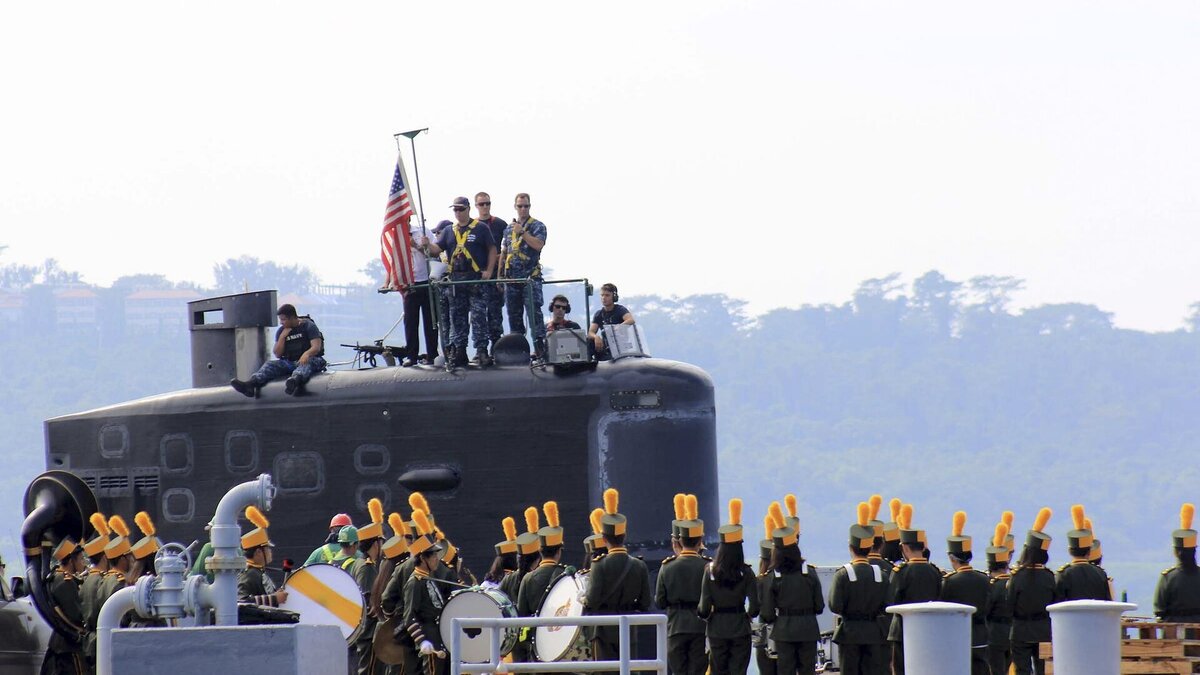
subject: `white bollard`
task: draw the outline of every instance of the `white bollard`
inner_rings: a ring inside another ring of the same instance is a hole
[[[1047,610],[1050,614],[1052,631],[1053,668],[1056,675],[1120,675],[1120,621],[1122,613],[1136,609],[1136,604],[1093,600],[1077,600],[1048,605]]]
[[[887,612],[900,615],[903,620],[904,663],[906,672],[923,675],[961,675],[971,672],[971,616],[976,609],[968,605],[944,602],[925,602],[888,606]]]

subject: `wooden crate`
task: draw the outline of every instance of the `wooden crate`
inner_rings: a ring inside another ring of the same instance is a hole
[[[1200,624],[1161,623],[1148,619],[1129,618],[1122,621],[1121,660],[1120,675],[1187,675],[1200,674]],[[1053,674],[1052,646],[1048,643],[1041,643],[1039,651],[1040,656],[1046,660],[1048,675]]]

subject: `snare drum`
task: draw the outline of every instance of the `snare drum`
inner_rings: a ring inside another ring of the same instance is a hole
[[[516,618],[517,613],[514,605],[505,594],[495,589],[472,588],[455,592],[446,602],[439,620],[439,628],[443,643],[448,650],[453,645],[452,620],[471,618]],[[488,663],[491,657],[491,629],[464,628],[459,645],[461,653],[454,656],[462,663]],[[504,629],[500,653],[504,656],[510,654],[518,639],[519,628]]]
[[[281,604],[280,608],[299,614],[299,623],[309,625],[333,625],[339,628],[346,640],[359,628],[365,610],[361,590],[351,574],[336,565],[324,564],[312,564],[300,568],[289,577],[284,587],[288,594],[287,601]]]
[[[537,659],[542,662],[569,661],[583,661],[590,660],[587,638],[580,626],[539,626],[534,633],[534,649]],[[537,614],[540,617],[583,617],[583,606],[577,597],[582,593],[586,593],[588,580],[587,574],[562,575],[549,589]]]

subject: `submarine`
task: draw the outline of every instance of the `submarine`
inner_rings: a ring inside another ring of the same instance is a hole
[[[231,389],[231,378],[246,378],[269,357],[271,330],[276,325],[277,291],[265,290],[203,299],[187,303],[193,387],[49,419],[44,424],[46,469],[76,475],[94,494],[98,510],[107,514],[150,513],[164,541],[207,541],[204,529],[226,489],[266,471],[275,478],[277,490],[271,529],[277,557],[301,561],[325,541],[331,516],[346,512],[356,524],[368,522],[367,501],[379,497],[386,510],[408,514],[407,495],[423,492],[438,523],[472,570],[482,574],[492,560],[494,544],[503,539],[501,519],[548,500],[557,500],[567,534],[565,561],[581,560],[589,513],[609,486],[620,490],[620,511],[629,518],[628,547],[654,566],[668,554],[673,493],[696,493],[704,520],[719,524],[714,386],[709,375],[694,365],[642,355],[566,367],[531,364],[525,337],[514,333],[500,341],[517,347],[490,367],[449,369],[432,365],[335,368],[311,378],[305,396],[287,396],[282,381],[269,383],[254,400]]]

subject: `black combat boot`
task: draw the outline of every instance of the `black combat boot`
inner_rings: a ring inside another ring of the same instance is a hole
[[[259,393],[259,387],[248,381],[243,381],[235,378],[230,381],[231,387],[240,393],[251,398],[257,398]]]
[[[486,348],[479,348],[476,352],[475,359],[480,367],[487,367],[493,364],[493,360]]]

